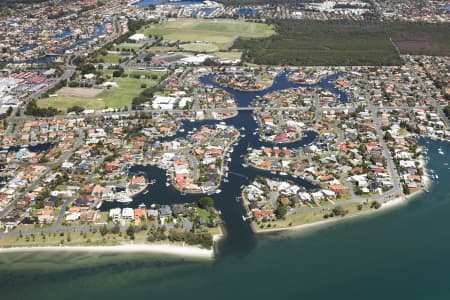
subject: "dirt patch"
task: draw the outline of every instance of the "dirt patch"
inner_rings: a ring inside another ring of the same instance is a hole
[[[446,56],[450,55],[450,49],[444,49],[440,47],[438,43],[435,42],[432,38],[424,36],[402,36],[398,37],[392,38],[393,41],[397,46],[402,54],[431,55]]]
[[[86,88],[78,88],[64,87],[55,93],[59,96],[63,96],[84,97],[94,97],[98,95],[103,91],[102,89]]]

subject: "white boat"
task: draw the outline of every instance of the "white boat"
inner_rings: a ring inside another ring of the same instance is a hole
[[[249,166],[247,164],[243,163],[242,162],[242,167],[247,168]]]
[[[279,174],[283,176],[287,176],[288,174],[285,172],[280,172]]]
[[[120,198],[116,199],[116,202],[123,203],[128,204],[126,203],[130,203],[134,200],[132,198],[126,195],[121,196]]]
[[[438,152],[440,155],[444,155],[444,153],[442,149],[440,148],[439,147]]]
[[[102,207],[103,201],[100,201],[96,206],[96,209],[100,209],[101,205]]]
[[[438,178],[440,177],[436,174],[434,175],[437,180]]]
[[[227,161],[230,162],[233,160],[230,158],[228,158]]]
[[[250,147],[249,147],[245,150],[250,151],[254,149]]]
[[[150,191],[146,190],[145,190],[143,194],[145,195],[146,194]]]
[[[217,189],[215,193],[218,194],[222,192],[222,190],[221,189]]]
[[[185,129],[182,128],[178,131],[181,132],[183,132],[181,133],[185,132]]]
[[[277,173],[274,171],[270,171],[270,173],[275,175]]]
[[[170,186],[170,183],[168,182],[166,182],[166,187]]]
[[[239,128],[243,131],[245,131],[245,127],[243,127]]]

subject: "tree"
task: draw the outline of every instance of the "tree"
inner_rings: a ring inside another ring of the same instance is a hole
[[[375,209],[379,209],[381,206],[381,204],[377,201],[375,201],[371,203],[370,207]]]
[[[213,198],[205,196],[200,198],[198,203],[199,207],[204,208],[204,209],[209,207],[213,207],[214,206],[214,202]]]
[[[334,215],[339,216],[344,216],[349,212],[343,208],[344,207],[338,205],[334,209],[333,207],[332,213],[333,211]]]
[[[119,224],[115,224],[111,231],[113,234],[119,234],[120,232],[120,228]]]
[[[67,109],[67,113],[74,112],[77,114],[78,114],[85,110],[85,108],[81,106],[77,105],[73,105],[75,106],[70,107]]]
[[[276,208],[275,213],[276,217],[279,219],[284,218],[287,213],[287,207],[283,205],[280,205]]]
[[[104,236],[108,233],[108,229],[105,224],[104,226],[100,228],[100,233],[103,237]]]
[[[135,231],[135,229],[133,225],[131,225],[127,228],[126,232],[128,236],[129,236],[131,240],[134,240],[135,236],[134,237]]]

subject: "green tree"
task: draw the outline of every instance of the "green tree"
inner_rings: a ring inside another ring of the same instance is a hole
[[[199,207],[204,208],[204,209],[209,207],[213,207],[214,206],[214,202],[213,198],[205,196],[200,198],[198,203]]]
[[[280,205],[276,208],[275,213],[276,217],[279,219],[284,218],[286,216],[287,212],[287,207],[283,205]]]

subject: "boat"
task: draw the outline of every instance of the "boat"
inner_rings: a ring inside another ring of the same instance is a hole
[[[130,203],[134,200],[132,198],[126,195],[121,196],[120,198],[116,199],[116,202],[127,204],[128,203]]]
[[[250,147],[249,147],[245,150],[250,151],[254,149]]]
[[[223,178],[223,182],[228,183],[229,181],[229,180],[225,178],[224,180]]]
[[[152,185],[156,183],[156,180],[154,179],[150,181],[150,182],[148,183]]]
[[[217,194],[221,193],[223,191],[220,189],[218,189],[214,192]]]
[[[166,187],[170,186],[170,183],[168,182],[166,182],[165,186],[166,184]]]
[[[276,171],[270,171],[270,173],[276,175]]]
[[[241,167],[247,168],[248,166],[248,165],[244,163],[240,164],[243,166]]]
[[[436,173],[434,176],[435,176],[435,179],[439,179],[439,177]]]
[[[143,192],[144,195],[148,193],[150,191],[146,190]]]
[[[444,153],[441,147],[440,149],[439,147],[438,152],[440,155],[444,155]]]
[[[283,176],[287,176],[288,174],[285,172],[280,172],[279,174]]]
[[[182,128],[178,131],[181,132],[183,132],[181,133],[185,132],[185,129]]]
[[[245,131],[245,127],[243,127],[239,128],[243,131]]]
[[[227,161],[230,162],[233,160],[230,158],[228,158]]]
[[[102,207],[103,201],[101,201],[97,203],[96,208],[96,209],[100,209],[101,205]]]

